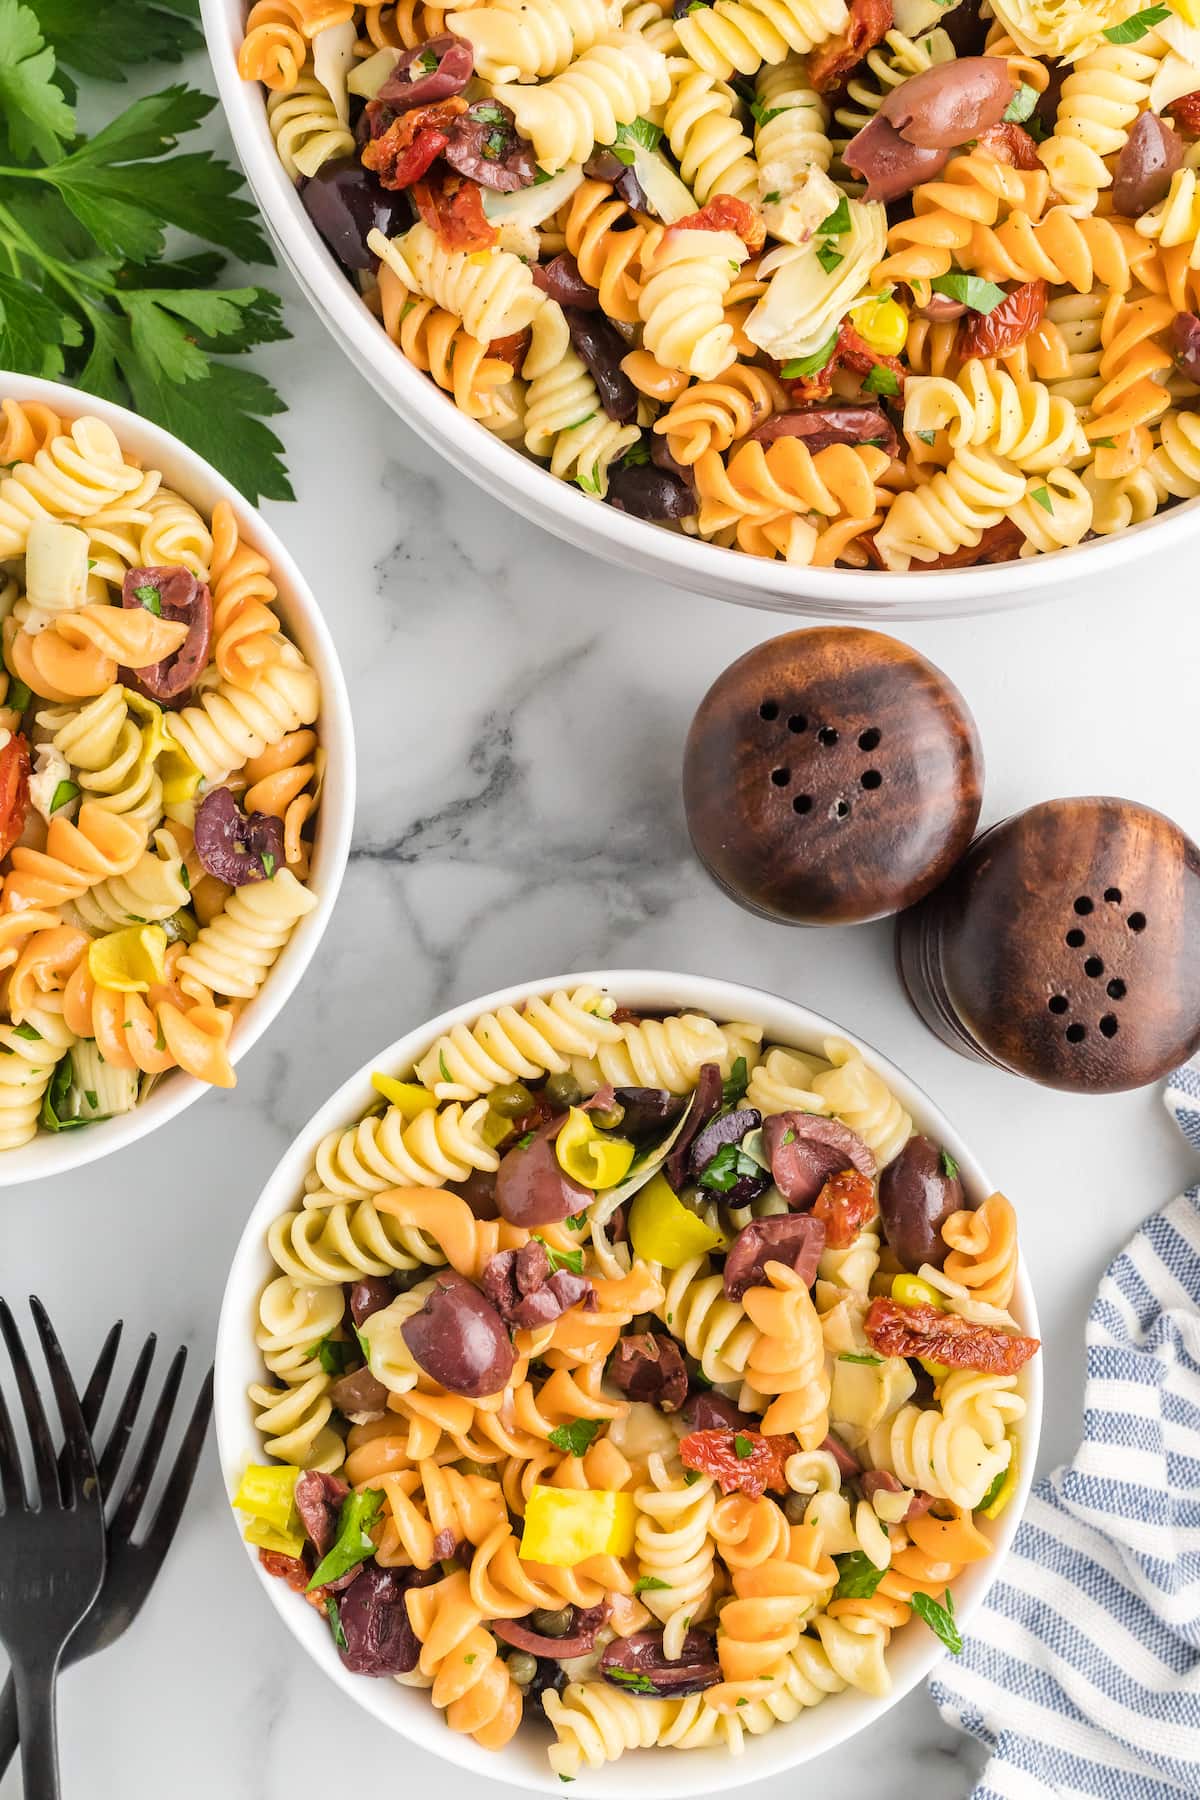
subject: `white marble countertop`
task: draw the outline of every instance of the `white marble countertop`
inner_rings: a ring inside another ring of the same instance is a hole
[[[1153,1091],[1100,1099],[1056,1095],[956,1057],[925,1031],[896,984],[889,926],[794,932],[744,913],[710,883],[689,851],[679,794],[681,746],[693,709],[718,672],[786,621],[666,588],[590,560],[506,512],[441,461],[375,398],[280,272],[293,340],[261,357],[293,408],[281,424],[300,504],[268,509],[326,607],[357,711],[360,798],[353,856],[333,924],[300,993],[242,1066],[236,1093],[209,1096],[157,1135],[81,1174],[0,1195],[0,1286],[9,1299],[43,1297],[80,1372],[114,1319],[192,1348],[197,1373],[210,1357],[225,1273],[246,1214],[280,1151],[328,1092],[380,1046],[445,1006],[510,982],[587,966],[658,966],[721,975],[785,993],[843,1022],[899,1062],[935,1095],[1017,1203],[1044,1327],[1048,1398],[1041,1464],[1047,1470],[1071,1451],[1079,1431],[1085,1311],[1102,1268],[1140,1219],[1197,1174]],[[178,1541],[141,1619],[117,1647],[65,1676],[59,1694],[65,1800],[261,1800],[432,1783],[453,1800],[480,1784],[400,1741],[324,1684],[269,1609],[235,1541],[210,1443]],[[999,618],[899,630],[954,678],[977,716],[988,761],[984,823],[1052,795],[1127,794],[1162,809],[1200,837],[1194,754],[1200,647],[1195,565],[1180,552],[1069,602]],[[954,1800],[968,1793],[978,1754],[915,1692],[869,1733],[811,1769],[838,1800],[868,1800],[886,1767],[890,1793]],[[754,1790],[783,1798],[799,1775]],[[20,1794],[16,1770],[0,1786],[0,1800]]]

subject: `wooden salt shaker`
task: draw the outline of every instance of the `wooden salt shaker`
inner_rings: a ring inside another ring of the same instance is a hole
[[[689,731],[682,774],[685,809],[695,851],[717,884],[747,909],[787,923],[814,925],[855,923],[884,916],[911,905],[943,880],[970,843],[980,810],[984,764],[974,721],[958,690],[941,671],[906,645],[880,633],[856,628],[824,627],[790,633],[762,644],[727,668],[704,697]]]
[[[897,964],[912,1003],[930,1029],[952,1048],[1057,1089],[1101,1093],[1132,1089],[1160,1078],[1200,1048],[1200,851],[1175,823],[1150,808],[1120,798],[1086,797],[1042,802],[982,833],[947,882],[897,923]]]

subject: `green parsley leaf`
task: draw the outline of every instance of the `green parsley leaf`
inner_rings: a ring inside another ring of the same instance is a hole
[[[1003,121],[1023,124],[1033,112],[1037,104],[1039,96],[1037,90],[1025,83],[1021,83],[1016,94],[1001,117]]]
[[[662,136],[662,129],[643,117],[637,117],[631,123],[618,126],[616,142],[610,148],[627,167],[634,162],[634,152],[629,146],[635,144],[652,151],[657,148]]]
[[[441,1077],[444,1082],[450,1083],[452,1079],[443,1052],[439,1052],[438,1065]]]
[[[947,1587],[943,1604],[925,1593],[915,1593],[911,1600],[912,1609],[929,1627],[953,1655],[959,1655],[963,1648],[963,1642],[955,1620],[952,1595]]]
[[[84,1093],[84,1098],[90,1110],[94,1112],[98,1110],[99,1103],[97,1091],[88,1089]]]
[[[600,479],[598,469],[594,466],[591,470],[580,469],[573,478],[582,491],[595,495],[600,494]],[[578,421],[582,423],[587,421]]]
[[[57,1065],[53,1076],[45,1094],[40,1117],[43,1128],[53,1132],[83,1128],[91,1122],[77,1117],[63,1116],[74,1082],[74,1068],[72,1056],[69,1051]]]
[[[822,269],[827,274],[832,274],[845,259],[842,253],[838,252],[829,242],[819,246],[816,252],[816,258]]]
[[[483,104],[477,103],[471,116],[491,125],[503,126],[506,122],[504,112],[497,104],[491,103]]]
[[[895,372],[882,363],[873,364],[862,386],[865,392],[879,395],[896,396],[899,392],[899,379]]]
[[[739,1056],[732,1065],[730,1075],[723,1083],[722,1092],[722,1102],[727,1107],[735,1105],[745,1094],[748,1084],[747,1058]]]
[[[340,1650],[346,1650],[348,1646],[346,1637],[341,1622],[337,1598],[331,1594],[326,1597],[325,1608],[335,1646]]]
[[[554,178],[552,173],[543,169],[539,169],[531,185],[534,186],[542,185]],[[574,1779],[560,1777],[560,1779]]]
[[[25,683],[14,679],[10,679],[8,690],[3,703],[5,707],[22,713],[28,709],[32,700],[31,691]]]
[[[794,1129],[788,1128],[781,1139],[781,1147],[786,1147],[796,1141],[796,1134]]]
[[[719,1193],[729,1192],[736,1184],[739,1179],[745,1176],[758,1176],[762,1174],[761,1166],[735,1144],[725,1144],[720,1147],[701,1173],[698,1185]]]
[[[809,356],[791,360],[782,366],[781,374],[784,380],[795,379],[817,373],[827,365],[833,355],[839,337],[836,330],[819,349]]]
[[[880,1364],[882,1360],[878,1355],[858,1353],[839,1353],[837,1360],[858,1364]]]
[[[361,1354],[366,1364],[370,1368],[370,1344],[368,1338],[359,1327],[355,1326],[354,1330]]]
[[[763,197],[763,204],[777,204],[781,199],[781,194],[779,190],[774,190]]]
[[[61,155],[64,141],[69,141],[75,134],[74,115],[60,87],[55,84],[55,54],[44,40],[37,14],[18,0],[0,0],[0,116],[14,155],[22,161],[34,156],[51,163]]]
[[[577,1275],[583,1275],[583,1252],[582,1248],[564,1252],[557,1250],[549,1245],[535,1233],[538,1242],[543,1244],[549,1260],[552,1273],[565,1270]]]
[[[348,1340],[335,1340],[326,1336],[310,1349],[305,1360],[317,1359],[323,1371],[328,1375],[335,1376],[344,1373],[348,1362],[353,1355],[353,1348]]]
[[[946,274],[932,279],[931,286],[933,291],[947,296],[984,315],[990,314],[1006,297],[1004,291],[994,283],[960,270],[951,270]]]
[[[28,1041],[41,1041],[42,1034],[30,1024],[25,1023],[12,1027],[14,1035]]]
[[[265,876],[267,880],[273,879],[276,866],[276,857],[271,853],[267,852],[262,854],[261,860]]]
[[[936,442],[936,432],[931,430],[919,430],[914,434],[924,443],[931,446]]]
[[[1029,497],[1033,500],[1049,514],[1053,514],[1054,510],[1053,499],[1047,487],[1043,486],[1029,490]]]
[[[739,1459],[746,1459],[754,1453],[754,1445],[751,1439],[739,1433],[734,1436],[733,1442],[735,1453]]]
[[[134,588],[134,594],[144,608],[160,619],[162,615],[161,596],[158,588],[152,584],[142,584]]]
[[[832,1598],[839,1599],[871,1598],[886,1571],[877,1568],[863,1552],[857,1551],[847,1554],[833,1558],[840,1574]]]
[[[942,1169],[946,1177],[951,1180],[956,1179],[959,1174],[959,1166],[949,1152],[943,1148],[940,1157]]]
[[[633,1590],[635,1594],[648,1591],[670,1590],[672,1585],[654,1576],[640,1576],[635,1581]]]
[[[568,1216],[566,1223],[569,1229],[576,1231],[582,1230],[586,1227],[588,1216],[585,1209],[579,1212]]]
[[[1011,1467],[1005,1466],[997,1475],[986,1493],[978,1504],[978,1510],[983,1510],[990,1506],[998,1497],[1011,1471]]]
[[[517,1141],[515,1148],[523,1149],[527,1148],[533,1142],[536,1135],[534,1131],[528,1131],[521,1137]]]
[[[182,883],[186,890],[190,891],[190,877],[186,865],[181,863],[180,868],[180,875]]]
[[[360,1491],[352,1491],[343,1502],[339,1514],[337,1535],[328,1553],[318,1564],[308,1585],[307,1592],[335,1580],[375,1554],[375,1545],[369,1535],[369,1528],[377,1519],[386,1497],[382,1490],[368,1488]]]
[[[68,780],[62,780],[57,785],[51,800],[50,810],[51,814],[78,798],[81,790],[75,782]]]
[[[684,1470],[683,1480],[686,1486],[690,1486],[701,1479],[701,1471],[689,1468]]]
[[[606,1679],[634,1692],[653,1694],[657,1692],[654,1682],[644,1673],[611,1666],[605,1668],[603,1672]]]
[[[1103,437],[1093,441],[1093,448],[1102,448],[1116,449],[1115,439],[1109,437]]]
[[[759,99],[755,98],[749,104],[749,109],[757,125],[761,128],[768,124],[782,113],[792,109],[787,107],[768,109]]]
[[[625,468],[648,465],[651,460],[650,446],[642,439],[637,439],[622,456],[620,466]]]
[[[184,56],[204,46],[202,36],[192,17],[194,9],[188,0],[104,0],[104,5],[89,7],[76,0],[37,0],[36,10],[42,32],[54,48],[59,62],[84,75],[122,84],[128,79],[131,66],[157,61],[178,63]]]
[[[565,1454],[581,1457],[585,1454],[603,1424],[601,1420],[578,1419],[554,1428],[549,1434],[550,1443]]]
[[[1154,5],[1135,14],[1121,23],[1105,29],[1103,34],[1107,40],[1116,45],[1124,45],[1138,41],[1155,27],[1170,17],[1170,8],[1165,5]]]
[[[465,1665],[472,1665],[476,1660],[476,1653],[466,1653],[463,1658]]]
[[[821,234],[833,236],[846,235],[851,229],[851,218],[848,199],[843,195],[834,211],[817,227]]]

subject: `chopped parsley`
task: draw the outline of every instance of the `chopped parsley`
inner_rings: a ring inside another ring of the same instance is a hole
[[[1052,496],[1046,486],[1029,489],[1029,497],[1049,514],[1053,514],[1054,508]]]
[[[1006,297],[1004,290],[994,283],[960,270],[950,270],[946,274],[932,279],[931,286],[933,291],[946,296],[985,316],[991,313]]]
[[[838,1581],[832,1599],[863,1599],[872,1597],[886,1571],[878,1568],[861,1550],[833,1558],[838,1569]]]
[[[780,1141],[780,1146],[785,1148],[796,1141],[796,1134],[793,1128],[789,1128],[784,1134]]]
[[[50,812],[53,813],[78,798],[81,790],[75,782],[68,780],[58,782],[51,800]]]
[[[1134,14],[1123,22],[1105,29],[1103,34],[1107,40],[1116,45],[1124,45],[1138,41],[1155,27],[1170,17],[1170,8],[1165,5],[1155,5]]]
[[[730,1075],[723,1083],[722,1099],[724,1106],[732,1106],[745,1095],[748,1084],[748,1071],[746,1057],[738,1057],[732,1065]]]
[[[764,205],[775,204],[780,202],[781,198],[781,194],[779,190],[775,190],[763,197],[763,201]]]
[[[500,126],[507,124],[505,115],[500,106],[494,103],[477,103],[473,110],[473,117],[485,123]]]
[[[959,1176],[959,1165],[946,1149],[942,1149],[940,1159],[943,1172],[948,1179],[953,1180]]]
[[[751,1439],[739,1433],[734,1436],[733,1445],[737,1457],[743,1460],[751,1456],[754,1452],[754,1445]]]
[[[1025,83],[1021,83],[1016,94],[1002,116],[1003,122],[1024,123],[1034,111],[1039,97],[1037,90]]]
[[[626,166],[632,166],[635,160],[635,150],[631,147],[636,144],[650,151],[656,150],[662,135],[662,129],[641,116],[629,123],[618,127],[616,140],[610,147],[613,154]]]
[[[14,1035],[29,1041],[36,1041],[41,1039],[42,1035],[38,1030],[28,1023],[23,1023],[12,1028]]]
[[[329,1552],[318,1564],[306,1591],[310,1591],[337,1579],[375,1554],[375,1545],[369,1534],[369,1527],[375,1523],[385,1500],[385,1494],[380,1490],[368,1488],[350,1493],[342,1504],[339,1515],[337,1536]]]
[[[353,1355],[353,1348],[348,1340],[335,1340],[327,1336],[316,1344],[307,1352],[306,1360],[317,1359],[323,1371],[328,1375],[335,1376],[342,1374]]]
[[[1110,437],[1104,437],[1094,440],[1094,448],[1101,448],[1116,449],[1116,444],[1114,439]]]
[[[268,880],[273,879],[276,865],[276,858],[271,852],[263,853],[261,860],[265,876]]]
[[[566,1454],[581,1458],[586,1452],[602,1426],[602,1420],[577,1419],[555,1427],[549,1434],[549,1441],[557,1449]]]
[[[656,1577],[652,1576],[639,1576],[635,1581],[633,1590],[635,1594],[648,1591],[654,1591],[669,1590],[672,1585]]]
[[[569,1216],[566,1221],[568,1228],[574,1231],[579,1231],[585,1229],[587,1222],[587,1212],[585,1210]],[[532,1133],[528,1135],[532,1137]]]
[[[580,470],[573,478],[576,485],[584,492],[598,496],[601,490],[599,472],[594,466],[591,470]],[[588,417],[594,417],[594,413]],[[579,421],[583,423],[587,421]]]
[[[858,1364],[872,1364],[877,1365],[882,1362],[882,1358],[875,1354],[853,1353],[839,1353],[838,1360]]]
[[[757,125],[761,128],[769,124],[772,120],[791,108],[784,107],[767,109],[761,101],[756,98],[750,102],[750,111]]]
[[[953,1655],[959,1655],[963,1648],[963,1641],[955,1620],[953,1599],[948,1587],[944,1594],[944,1602],[940,1603],[933,1597],[924,1593],[914,1593],[911,1603],[913,1611],[922,1619]]]
[[[822,234],[833,236],[846,235],[851,229],[851,219],[848,199],[843,195],[834,211],[817,228]]]
[[[837,347],[838,334],[836,330],[817,351],[808,356],[791,360],[782,366],[781,373],[783,379],[788,380],[812,375],[825,368]]]
[[[816,252],[816,258],[822,269],[827,274],[832,274],[845,259],[843,254],[836,249],[831,242],[820,244]]]
[[[482,153],[488,160],[499,161],[503,159],[506,153],[508,140],[506,134],[500,130],[493,130],[487,134],[482,143]]]
[[[134,594],[144,608],[156,616],[162,617],[161,596],[158,588],[151,584],[145,584],[134,587]]]
[[[341,1622],[337,1599],[332,1594],[326,1597],[325,1607],[334,1643],[339,1650],[345,1650],[349,1647]]]
[[[651,462],[651,454],[649,445],[642,438],[631,445],[622,457],[620,467],[625,468],[647,465]]]
[[[899,379],[895,372],[882,363],[876,363],[870,370],[863,384],[864,391],[875,395],[895,396],[899,394]]]
[[[32,695],[28,685],[16,679],[10,681],[4,704],[7,708],[23,713],[31,705]]]
[[[632,1691],[641,1693],[656,1694],[657,1690],[652,1680],[645,1673],[613,1667],[605,1667],[603,1672],[606,1679]]]
[[[762,1173],[761,1166],[736,1144],[726,1144],[721,1146],[706,1166],[700,1176],[698,1185],[719,1193],[728,1193],[742,1177],[759,1177]]]
[[[547,1253],[552,1273],[565,1270],[577,1275],[583,1275],[583,1248],[560,1251],[545,1243],[543,1239],[535,1234],[536,1241],[542,1244]]]
[[[535,1132],[531,1130],[518,1139],[515,1147],[521,1149],[528,1148],[535,1138]]]
[[[931,430],[919,430],[915,434],[921,441],[930,446],[934,444],[936,440],[936,432]]]
[[[701,1478],[701,1471],[689,1468],[684,1471],[683,1479],[686,1486],[691,1486]]]

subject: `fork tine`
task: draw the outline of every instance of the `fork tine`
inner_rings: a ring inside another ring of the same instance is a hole
[[[5,1509],[22,1509],[26,1503],[21,1459],[8,1407],[2,1392],[0,1392],[0,1493],[3,1497]]]
[[[61,1469],[61,1499],[65,1506],[77,1505],[84,1499],[89,1483],[98,1488],[96,1467],[90,1435],[77,1392],[56,1334],[44,1306],[36,1296],[31,1296],[29,1304],[49,1371],[64,1435]]]
[[[172,1359],[150,1422],[136,1466],[122,1497],[110,1529],[114,1538],[130,1538],[159,1460],[167,1427],[179,1390],[187,1357],[186,1347],[181,1346]]]
[[[33,1372],[15,1320],[7,1303],[0,1300],[0,1326],[11,1360],[33,1450],[35,1476],[43,1507],[57,1503],[60,1494],[58,1473],[49,1426]]]
[[[123,1329],[123,1321],[117,1321],[110,1330],[101,1348],[81,1401],[83,1414],[90,1432],[94,1430],[104,1403],[119,1347]]]
[[[102,1490],[107,1498],[112,1492],[116,1477],[131,1439],[137,1413],[142,1401],[157,1343],[156,1334],[150,1333],[143,1344],[116,1418],[109,1432],[99,1463],[99,1473]]]
[[[183,1513],[206,1437],[213,1401],[214,1368],[210,1366],[196,1400],[185,1434],[151,1526],[141,1547],[148,1559],[157,1567],[165,1557]]]

